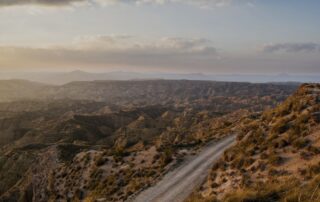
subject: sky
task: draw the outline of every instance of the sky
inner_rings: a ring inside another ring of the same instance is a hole
[[[314,0],[164,0],[0,0],[0,71],[65,71],[80,70],[98,72],[122,71],[221,74],[287,74],[320,75],[320,0]]]

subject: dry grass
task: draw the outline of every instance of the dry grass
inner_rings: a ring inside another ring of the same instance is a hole
[[[227,194],[222,201],[227,202],[320,202],[320,175],[318,175],[313,178],[313,180],[306,184],[301,184],[301,182],[295,178],[290,178],[285,181],[274,183],[270,182],[268,183],[260,184],[245,188],[236,190],[236,191]]]

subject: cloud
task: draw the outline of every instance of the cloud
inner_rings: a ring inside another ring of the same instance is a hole
[[[74,3],[83,2],[87,1],[85,0],[1,0],[0,3],[0,7],[12,6],[23,5],[34,5],[51,6],[63,6],[70,5]]]
[[[266,52],[270,53],[281,52],[289,53],[308,52],[320,52],[320,44],[314,43],[280,43],[278,44],[272,44],[266,45],[263,47],[263,51]]]
[[[0,7],[12,6],[29,5],[52,6],[67,6],[72,5],[75,3],[83,3],[103,5],[118,4],[118,3],[127,4],[134,4],[138,5],[147,4],[155,4],[159,5],[168,4],[185,4],[197,6],[204,8],[219,7],[229,5],[233,0],[1,0],[0,3]]]
[[[196,63],[201,64],[196,61],[205,60],[216,60],[218,57],[218,52],[210,40],[204,39],[170,38],[166,38],[143,40],[137,37],[131,36],[106,36],[102,35],[100,36],[78,37],[73,43],[66,46],[59,46],[42,48],[32,47],[18,47],[0,46],[0,67],[26,68],[31,67],[56,67],[60,68],[64,66],[70,67],[83,66],[103,67],[118,66],[155,66],[159,67],[182,66],[187,66]]]
[[[213,44],[211,40],[200,38],[191,38],[171,37],[167,37],[156,39],[142,39],[138,37],[125,35],[100,35],[96,36],[84,36],[76,38],[71,46],[65,49],[84,50],[96,50],[112,52],[137,52],[137,53],[162,55],[171,54],[196,54],[200,55],[207,54],[216,54],[217,51]]]
[[[136,0],[135,2],[138,4],[150,3],[157,4],[174,3],[187,4],[192,5],[199,6],[203,8],[219,7],[228,5],[233,1],[231,0]],[[123,0],[121,1],[125,2],[125,0]]]
[[[109,71],[152,71],[179,72],[183,73],[192,72],[204,72],[217,74],[230,73],[279,73],[283,72],[292,73],[301,73],[306,74],[319,72],[320,57],[314,54],[301,54],[297,55],[287,54],[282,55],[276,54],[265,54],[251,53],[246,54],[237,52],[233,53],[221,51],[215,47],[212,41],[207,39],[197,38],[163,37],[165,38],[141,38],[136,36],[122,35],[100,35],[96,36],[87,36],[77,37],[71,44],[40,47],[32,47],[0,46],[0,71],[8,70],[11,71],[32,71],[51,70],[55,71],[80,69],[90,71],[91,69]]]

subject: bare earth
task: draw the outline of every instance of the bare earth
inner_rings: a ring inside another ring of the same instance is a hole
[[[203,182],[207,175],[209,170],[215,161],[219,159],[225,150],[229,148],[235,141],[235,136],[230,136],[203,149],[203,151],[198,155],[185,162],[180,166],[176,169],[170,172],[158,183],[154,186],[140,193],[132,202],[183,202],[199,184]]]

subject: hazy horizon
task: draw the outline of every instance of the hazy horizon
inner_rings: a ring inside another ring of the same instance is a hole
[[[320,75],[284,74],[285,73],[279,74],[216,74],[194,73],[181,73],[159,72],[131,72],[121,71],[99,72],[75,70],[76,71],[66,71],[44,72],[39,71],[37,72],[2,72],[0,75],[0,80],[10,80],[19,79],[32,81],[44,83],[48,84],[61,85],[66,84],[75,81],[87,81],[110,80],[118,80],[122,81],[137,80],[153,80],[157,79],[166,80],[191,80],[214,81],[239,82],[261,83],[276,82],[297,82],[301,83],[312,82],[310,83],[320,82]]]

